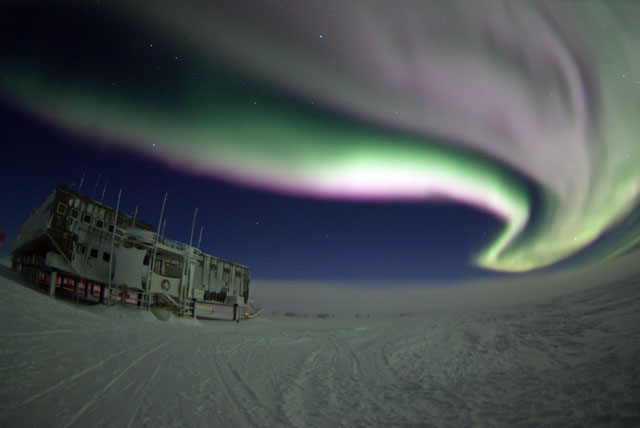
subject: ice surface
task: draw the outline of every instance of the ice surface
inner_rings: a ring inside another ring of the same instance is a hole
[[[640,426],[640,276],[546,302],[479,311],[443,312],[417,316],[328,319],[274,317],[243,322],[186,321],[163,315],[170,322],[157,320],[150,312],[114,307],[77,305],[39,293],[6,276],[0,279],[0,427],[255,427],[296,426],[304,427],[505,426]]]

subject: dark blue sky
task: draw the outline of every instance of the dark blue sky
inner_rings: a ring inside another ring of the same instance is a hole
[[[100,173],[101,177],[94,195],[100,200],[105,181],[109,181],[104,202],[115,207],[119,187],[123,189],[122,210],[131,213],[139,206],[139,216],[156,227],[164,194],[168,191],[166,235],[177,240],[188,241],[194,209],[199,207],[195,241],[200,227],[204,225],[203,251],[253,267],[253,278],[357,281],[394,280],[456,280],[484,274],[468,264],[470,256],[501,228],[498,221],[476,210],[463,206],[441,203],[361,203],[308,199],[263,192],[235,186],[213,178],[185,173],[154,159],[145,158],[131,151],[108,148],[95,141],[72,135],[11,106],[3,103],[1,111],[2,165],[0,176],[4,209],[0,215],[0,226],[8,235],[2,249],[2,257],[8,257],[10,242],[31,210],[38,206],[57,185],[78,186],[85,169],[86,174],[81,193],[91,197]]]
[[[164,194],[168,192],[166,235],[188,242],[194,208],[199,207],[196,235],[204,225],[203,251],[253,267],[254,278],[368,282],[437,282],[503,275],[495,273],[570,268],[622,255],[640,245],[640,200],[635,118],[637,79],[631,71],[610,66],[635,60],[636,53],[620,48],[634,43],[613,43],[602,29],[600,9],[566,5],[557,9],[574,30],[561,30],[543,11],[522,6],[520,26],[494,17],[503,7],[479,11],[470,6],[451,8],[448,2],[409,5],[300,2],[82,2],[12,1],[0,4],[0,131],[4,206],[0,223],[8,238],[0,252],[7,259],[10,242],[27,216],[58,184],[76,188],[86,170],[82,193],[100,199],[105,182],[109,182],[104,202],[115,207],[118,188],[123,190],[122,210],[131,214],[139,206],[139,217],[156,227]],[[632,24],[620,23],[620,40],[635,40]],[[521,38],[522,28],[550,42],[541,45]],[[401,203],[358,202],[364,200],[405,200]],[[557,52],[574,52],[561,62]],[[404,17],[416,16],[411,26]],[[614,74],[620,82],[609,85]],[[550,26],[541,32],[540,21]]]

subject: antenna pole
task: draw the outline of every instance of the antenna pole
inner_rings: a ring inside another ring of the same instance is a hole
[[[137,218],[138,207],[136,204],[136,206],[133,218],[133,222],[132,227],[135,227],[136,218]]]
[[[83,174],[81,178],[79,186],[77,190],[78,193],[82,192],[81,191],[85,176],[87,170],[86,166],[83,173]]]
[[[192,246],[193,237],[195,224],[197,212],[198,212],[198,208],[196,206],[193,218],[191,233],[190,240],[190,244],[188,245]]]
[[[193,249],[192,245],[193,241],[193,237],[198,207],[196,207],[194,213],[192,224],[189,247],[187,249],[187,254],[186,265],[184,271],[184,276],[186,276],[186,284],[182,287],[181,291],[182,307],[182,315],[186,312],[185,304],[187,299],[188,294],[188,290],[191,286],[191,266],[190,257]],[[195,316],[195,312],[191,315]]]
[[[114,226],[111,243],[111,247],[109,261],[108,290],[109,288],[109,299],[111,302],[112,296],[112,288],[111,284],[112,270],[112,266],[114,255],[113,250],[114,252],[114,245],[115,237],[117,230],[117,223],[119,207],[121,196],[121,188],[119,191],[116,209],[114,221]],[[123,301],[125,298],[124,293],[123,295]]]
[[[98,178],[93,190],[91,198],[93,200],[95,200],[95,193],[97,189],[99,183],[100,177],[101,179],[101,175],[99,172]]]
[[[101,203],[102,205],[103,201],[107,187],[108,183],[108,179],[106,182],[105,180],[105,183],[101,197],[100,203]]]
[[[200,248],[201,241],[202,239],[204,226],[202,224],[201,228],[198,242],[197,248],[198,247],[199,250]]]
[[[147,278],[147,292],[150,292],[151,282],[152,273],[154,268],[157,251],[157,247],[160,229],[160,225],[161,225],[168,193],[165,193],[162,206],[156,237],[154,245],[154,250],[152,259],[150,263]]]

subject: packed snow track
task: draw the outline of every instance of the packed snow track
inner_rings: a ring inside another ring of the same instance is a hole
[[[272,317],[238,323],[171,319],[160,322],[149,312],[119,307],[83,306],[47,296],[18,283],[4,270],[0,285],[1,306],[0,341],[0,427],[350,427],[485,426],[640,426],[640,276],[544,303],[479,311],[462,311],[411,316],[390,316],[359,319],[329,319]]]

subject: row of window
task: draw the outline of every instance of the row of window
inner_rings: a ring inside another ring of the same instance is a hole
[[[227,278],[228,279],[231,275],[231,268],[229,267],[223,267],[223,278]],[[215,264],[211,264],[211,269],[214,273],[215,276],[217,276],[218,268],[219,267]],[[244,270],[236,269],[235,272],[235,276],[238,277],[242,276],[244,274]]]
[[[76,208],[72,208],[71,207],[69,211],[67,205],[60,201],[57,206],[57,213],[63,215],[67,215],[67,210],[71,218],[80,221],[80,211]],[[105,229],[105,225],[103,220],[97,218],[93,222],[92,216],[85,212],[82,216],[82,222],[87,225],[92,225],[97,229],[101,230]],[[109,224],[106,228],[109,233],[114,233],[114,224]]]
[[[92,258],[98,258],[99,254],[99,250],[95,248],[90,248],[89,251],[89,256]],[[86,245],[82,244],[80,244],[78,249],[78,253],[85,254],[87,249]],[[102,256],[102,260],[106,262],[110,261],[110,253],[106,252],[103,252]]]

